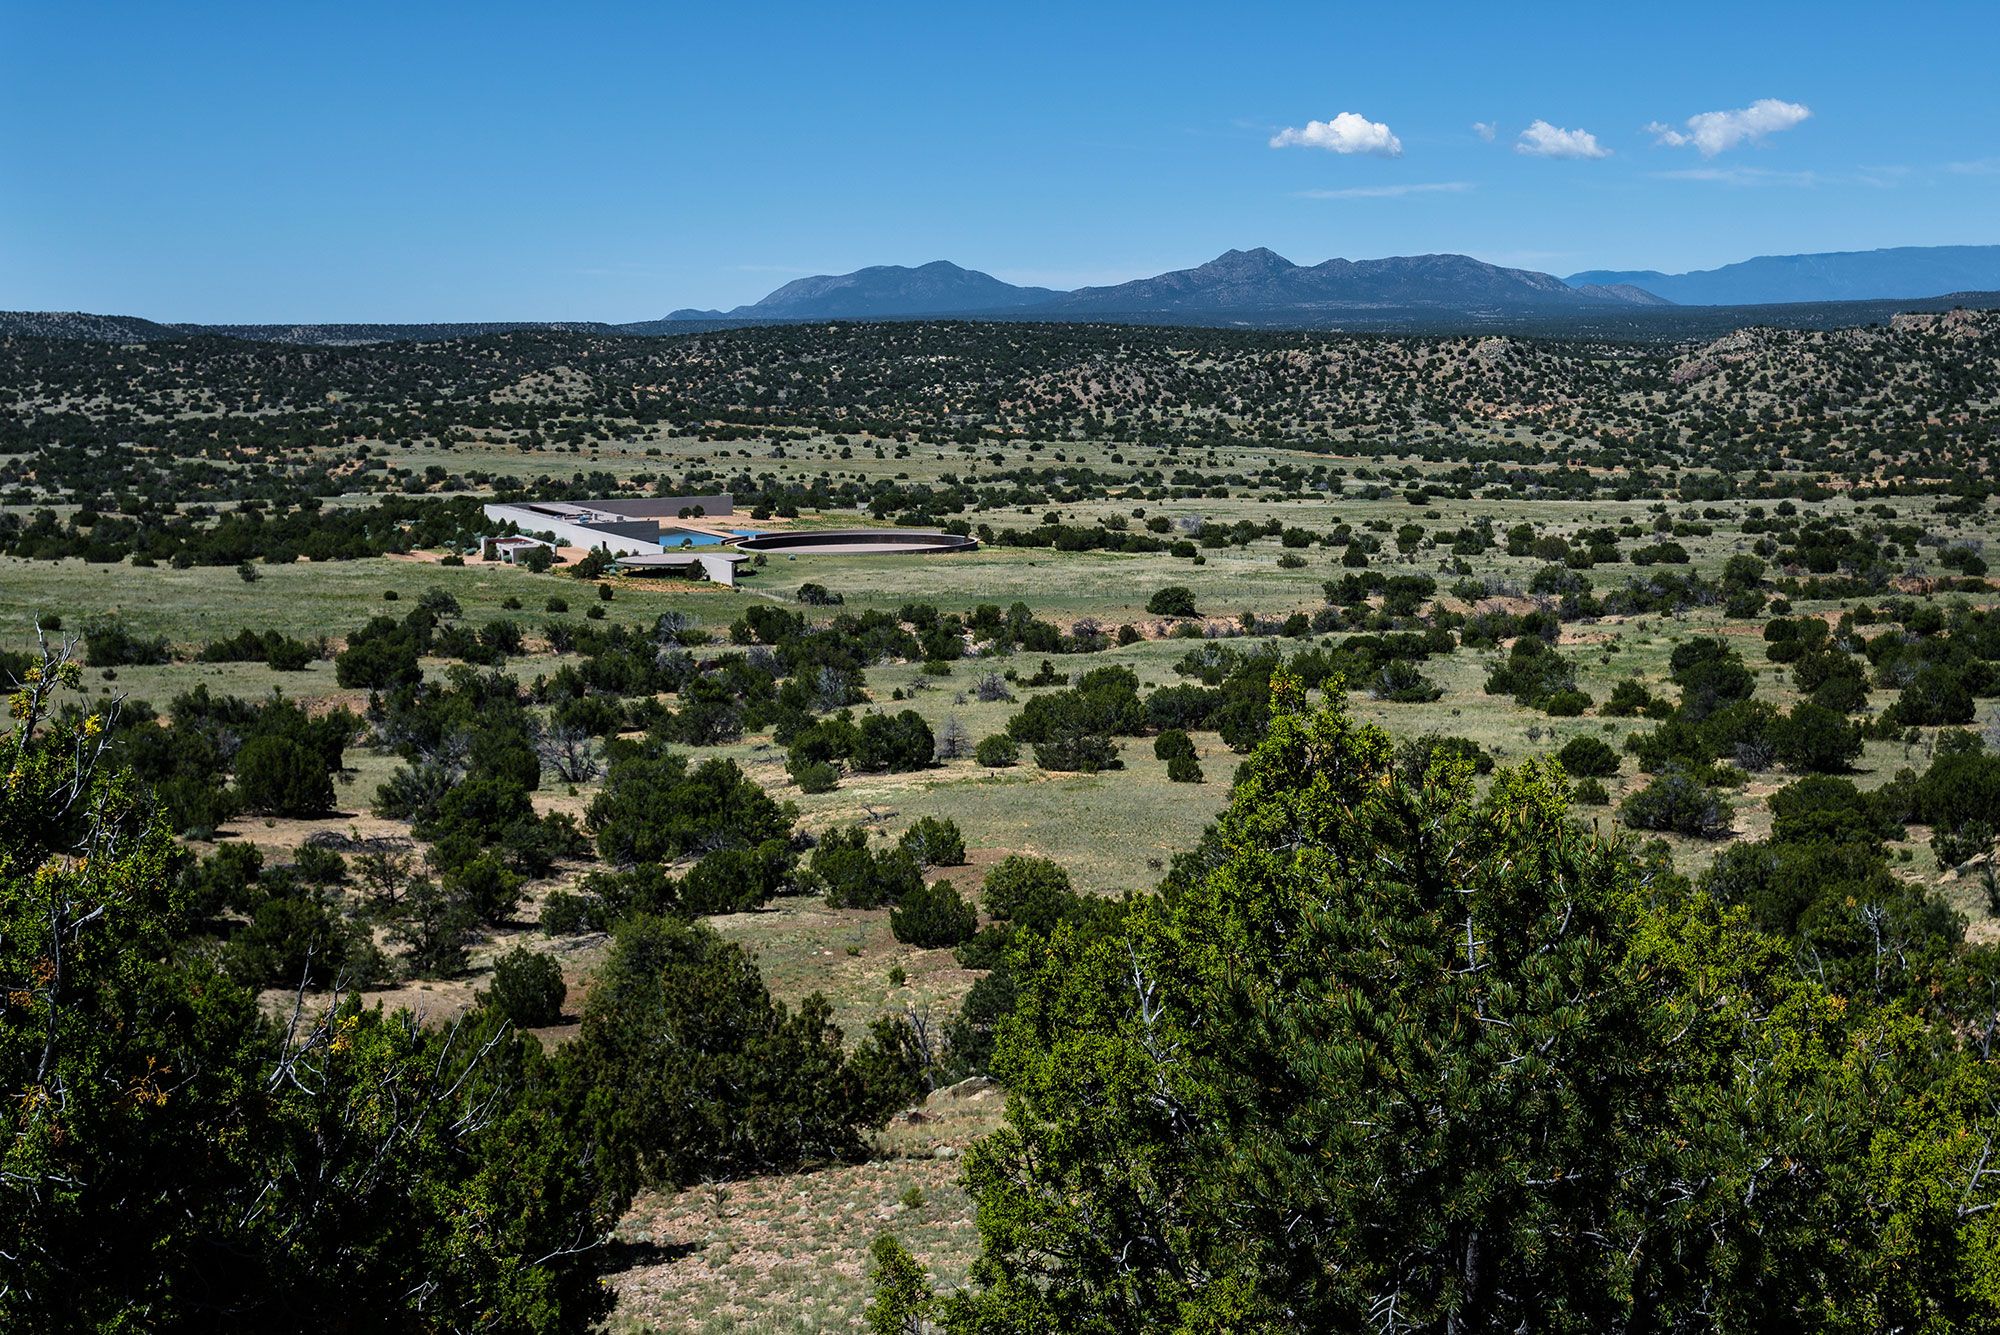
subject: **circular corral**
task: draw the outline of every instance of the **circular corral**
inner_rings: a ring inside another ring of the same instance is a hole
[[[743,551],[793,555],[817,554],[834,555],[871,554],[936,554],[969,550],[979,545],[973,538],[940,532],[890,529],[847,529],[766,533],[732,539],[731,545]]]

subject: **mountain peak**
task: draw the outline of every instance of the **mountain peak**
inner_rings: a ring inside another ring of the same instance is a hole
[[[735,317],[776,318],[900,318],[972,314],[1008,310],[1039,304],[1060,295],[1052,289],[1017,286],[945,260],[935,260],[914,268],[895,265],[871,266],[843,275],[819,275],[790,281],[757,302],[730,312]]]
[[[1109,287],[1081,289],[1054,302],[1045,310],[1053,316],[1136,314],[1206,316],[1222,313],[1258,314],[1284,311],[1324,318],[1344,310],[1399,308],[1474,310],[1598,306],[1614,298],[1574,291],[1548,274],[1497,267],[1463,255],[1431,255],[1356,261],[1335,258],[1309,268],[1297,265],[1268,248],[1232,250],[1201,266]]]
[[[1252,272],[1257,271],[1280,272],[1300,267],[1267,247],[1257,247],[1248,250],[1230,249],[1197,268],[1192,272]]]

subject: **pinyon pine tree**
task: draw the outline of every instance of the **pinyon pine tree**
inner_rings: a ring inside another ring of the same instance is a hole
[[[1337,699],[1308,714],[1296,683],[1278,676],[1269,738],[1255,749],[1216,828],[1119,935],[1054,925],[1045,947],[1019,955],[1019,1009],[1001,1028],[993,1069],[1012,1092],[1007,1125],[970,1153],[965,1170],[985,1248],[965,1289],[935,1299],[904,1275],[895,1297],[951,1331],[1350,1331],[1417,1332],[1941,1331],[1991,1327],[2000,1319],[1993,1071],[1902,1010],[1871,1010],[1799,980],[1780,946],[1678,879],[1570,820],[1561,768],[1544,760],[1499,773],[1482,798],[1464,761],[1440,753],[1417,778],[1397,774],[1387,734],[1349,718]]]

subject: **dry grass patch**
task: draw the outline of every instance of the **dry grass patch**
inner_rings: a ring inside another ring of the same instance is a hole
[[[619,1300],[611,1323],[613,1330],[674,1332],[859,1330],[869,1295],[867,1248],[883,1232],[892,1232],[929,1268],[941,1288],[962,1284],[978,1243],[971,1202],[956,1180],[963,1147],[998,1124],[1004,1100],[989,1082],[972,1081],[932,1094],[923,1107],[899,1119],[878,1140],[879,1157],[870,1162],[643,1195],[621,1223],[617,1235],[628,1265],[611,1278]]]
[[[906,1007],[927,1008],[940,1023],[954,1014],[979,974],[959,967],[951,949],[924,950],[894,941],[887,910],[834,910],[817,897],[777,900],[761,910],[704,919],[722,937],[752,952],[772,996],[793,1006],[814,991],[823,994],[832,1005],[834,1019],[850,1042],[864,1037],[872,1020],[902,1013]],[[901,986],[892,981],[891,970],[900,967],[905,973]]]

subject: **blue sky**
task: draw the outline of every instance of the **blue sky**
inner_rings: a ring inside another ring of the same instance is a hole
[[[946,258],[1016,281],[1073,287],[1188,266],[1232,247],[1269,246],[1299,262],[1450,250],[1535,269],[1707,267],[1761,253],[2000,241],[2000,5],[1973,5],[1029,5],[23,4],[0,0],[0,309],[81,309],[200,321],[640,319],[682,306],[733,306],[801,274]]]

